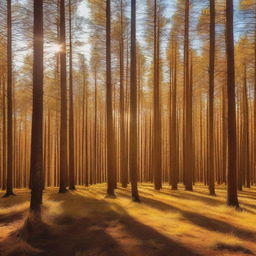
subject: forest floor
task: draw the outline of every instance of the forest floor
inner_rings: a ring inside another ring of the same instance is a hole
[[[256,188],[246,189],[238,194],[242,210],[238,211],[225,205],[226,192],[223,186],[217,187],[216,192],[217,196],[209,196],[206,186],[196,185],[193,192],[186,192],[181,185],[178,191],[172,191],[167,185],[160,191],[154,191],[152,184],[139,184],[141,203],[131,203],[129,189],[120,188],[116,190],[117,199],[105,198],[105,184],[85,188],[80,186],[74,191],[63,194],[58,194],[58,188],[47,188],[44,193],[43,221],[47,227],[47,232],[42,232],[35,238],[26,242],[18,238],[15,231],[21,229],[28,212],[30,194],[28,190],[15,190],[16,196],[8,198],[0,198],[0,256],[30,256],[34,255],[47,256],[151,256],[241,255],[256,255]],[[0,196],[4,195],[1,190]]]

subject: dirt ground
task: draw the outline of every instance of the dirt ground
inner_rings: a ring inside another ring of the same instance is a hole
[[[225,206],[225,200],[226,192],[223,186],[216,187],[216,196],[209,196],[206,187],[199,184],[194,187],[194,192],[186,192],[181,185],[178,191],[172,191],[167,185],[160,191],[154,191],[152,184],[139,184],[141,203],[135,203],[130,201],[130,190],[121,188],[116,190],[117,199],[105,198],[105,184],[91,186],[87,188],[79,186],[76,191],[70,191],[65,194],[58,194],[58,188],[49,188],[44,191],[44,204],[42,214],[43,221],[26,241],[20,239],[18,235],[28,215],[30,192],[24,189],[15,190],[16,196],[8,198],[0,198],[0,256],[30,256],[35,255],[48,256],[164,256],[229,255],[256,255],[256,188],[247,189],[239,193],[239,198],[242,210],[240,211]],[[5,193],[1,190],[0,197]]]

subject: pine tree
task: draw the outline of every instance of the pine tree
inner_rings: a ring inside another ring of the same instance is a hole
[[[184,140],[183,151],[184,179],[185,189],[189,191],[193,190],[192,186],[193,168],[193,155],[192,132],[192,84],[190,80],[191,79],[190,74],[190,70],[191,64],[190,66],[189,49],[189,26],[190,4],[190,0],[185,0],[185,9],[184,40],[184,101],[185,99],[184,106]]]
[[[36,212],[40,212],[42,202],[43,176],[43,44],[44,40],[43,33],[43,0],[34,1],[34,47],[33,70],[33,106],[32,119],[31,160],[31,200],[30,207],[31,211]]]
[[[13,87],[13,79],[12,56],[12,2],[11,0],[7,0],[7,179],[6,192],[4,196],[4,197],[8,197],[9,196],[14,195],[13,190],[13,159],[14,161],[13,154]]]
[[[69,90],[70,88],[69,95],[69,189],[71,190],[75,190],[75,165],[74,160],[75,162],[74,143],[74,113],[73,92],[73,52],[72,31],[72,5],[71,0],[69,0],[69,45],[70,49],[69,64]]]
[[[60,43],[61,47],[60,56],[60,76],[61,98],[61,115],[60,138],[60,185],[59,192],[64,193],[68,190],[66,189],[67,177],[67,123],[67,89],[66,54],[66,38],[65,5],[65,0],[60,0]]]
[[[111,68],[111,2],[112,1],[108,0],[106,2],[106,84],[106,88],[107,120],[107,184],[107,196],[111,197],[115,196],[114,191],[115,186],[114,175],[115,166],[114,157],[114,145],[113,141],[114,129],[113,124],[112,101],[112,84],[111,77],[112,79]]]
[[[235,71],[234,48],[234,44],[233,11],[233,0],[226,0],[226,44],[227,66],[227,83],[228,115],[228,162],[227,185],[227,205],[232,206],[238,208],[239,206],[237,195],[237,182],[236,159],[236,113],[235,90]]]
[[[130,72],[131,76],[130,81],[130,158],[129,156],[130,162],[129,166],[130,168],[130,174],[132,189],[132,200],[136,202],[140,201],[138,192],[137,183],[138,161],[137,163],[138,147],[138,133],[137,121],[138,123],[137,114],[137,70],[136,47],[136,0],[132,0],[131,3],[131,65]]]
[[[209,142],[209,191],[210,195],[215,195],[215,190],[214,181],[215,183],[214,174],[214,93],[215,79],[214,81],[215,73],[215,0],[210,0],[210,39],[209,60],[209,132],[208,136]]]

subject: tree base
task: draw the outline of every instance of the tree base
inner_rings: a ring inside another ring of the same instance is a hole
[[[76,187],[74,186],[70,187],[69,186],[69,190],[74,191],[76,190]]]
[[[12,192],[6,192],[3,197],[4,198],[6,198],[10,196],[15,196],[17,195]]]
[[[40,211],[36,212],[31,211],[22,228],[17,231],[12,235],[14,235],[20,239],[29,243],[29,244],[33,244],[33,246],[37,247],[37,243],[39,243],[39,244],[43,241],[49,239],[50,235],[49,226],[42,221]]]
[[[227,206],[235,208],[237,210],[241,210],[241,209],[238,202],[229,202],[228,200],[227,205]]]
[[[185,191],[191,191],[192,192],[193,191],[193,187],[187,186],[189,187],[185,187]]]
[[[113,193],[109,194],[108,192],[105,196],[105,198],[115,199],[116,197],[117,196]]]
[[[243,211],[243,209],[238,205],[228,205],[228,207],[231,207],[238,211]]]
[[[139,195],[132,195],[132,201],[138,203],[142,202],[141,201],[139,197]]]
[[[62,193],[67,193],[69,191],[65,188],[60,188],[59,191],[59,193],[64,194]]]

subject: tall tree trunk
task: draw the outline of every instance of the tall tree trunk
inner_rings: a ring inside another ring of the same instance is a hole
[[[224,183],[226,183],[227,165],[227,89],[225,81],[222,86],[222,146],[223,150],[222,159],[222,178]]]
[[[250,166],[249,147],[249,126],[248,121],[249,123],[248,104],[247,85],[247,66],[245,61],[244,66],[244,74],[243,93],[242,91],[243,98],[242,102],[243,106],[243,111],[242,116],[243,114],[243,119],[242,126],[243,124],[242,132],[243,136],[242,134],[243,139],[241,145],[241,152],[243,160],[243,167],[245,179],[245,184],[247,188],[250,188],[251,183],[250,178]]]
[[[124,43],[123,12],[123,0],[121,0],[121,11],[120,9],[121,14],[120,31],[121,31],[120,40],[120,88],[120,161],[121,181],[122,187],[126,188],[127,186],[127,165],[126,148],[127,146],[125,132],[125,114],[124,103],[125,99],[124,90]]]
[[[48,130],[47,141],[48,139],[47,144],[48,145],[47,156],[48,160],[47,165],[47,185],[50,186],[51,186],[51,155],[52,157],[51,150],[52,152],[51,147],[51,112],[52,111],[48,110]]]
[[[154,99],[153,126],[153,162],[154,182],[154,186],[156,190],[160,190],[162,187],[162,165],[161,156],[162,158],[161,149],[161,132],[161,122],[160,99],[159,76],[159,22],[157,10],[158,6],[157,4],[157,0],[154,0]]]
[[[228,96],[227,94],[228,106],[228,162],[227,185],[227,205],[233,206],[235,207],[239,207],[237,195],[237,182],[236,159],[236,107],[235,84],[235,71],[234,48],[234,43],[233,20],[233,0],[226,0],[226,44],[227,66],[227,88]]]
[[[97,117],[98,109],[98,104],[97,106],[98,101],[97,100],[98,96],[97,79],[97,70],[95,67],[95,72],[94,83],[95,81],[94,88],[95,97],[94,114],[94,154],[93,158],[94,164],[93,163],[94,169],[95,177],[97,177],[97,171],[98,167],[97,160],[98,162],[97,155],[97,123],[98,115]],[[94,181],[95,182],[96,178]]]
[[[60,139],[60,184],[59,191],[60,193],[64,193],[68,190],[66,189],[67,177],[67,162],[68,164],[67,157],[67,85],[66,62],[66,39],[65,16],[65,0],[60,0],[60,43],[61,47],[60,56],[60,76],[61,98],[61,116]]]
[[[39,213],[41,206],[42,202],[43,176],[43,0],[34,0],[34,47],[33,70],[33,100],[32,123],[32,129],[31,152],[31,165],[30,169],[31,175],[31,194],[30,211]]]
[[[11,195],[14,195],[13,190],[13,124],[12,120],[13,114],[13,105],[12,101],[13,97],[12,92],[13,88],[12,87],[13,83],[12,64],[12,9],[11,4],[12,6],[12,2],[11,0],[7,0],[7,177],[6,192],[4,196],[5,197],[7,197]]]
[[[130,158],[129,156],[130,164],[129,163],[130,171],[130,175],[132,190],[132,200],[136,202],[140,201],[138,193],[137,182],[137,178],[138,164],[137,160],[138,148],[138,142],[137,121],[138,123],[137,116],[137,72],[136,39],[136,0],[131,0],[131,63],[130,72],[131,76],[130,77]]]
[[[210,40],[209,61],[209,132],[208,136],[209,142],[209,152],[208,150],[209,158],[209,191],[210,195],[215,195],[214,164],[214,93],[215,79],[214,81],[215,75],[215,0],[210,0]]]
[[[2,93],[3,95],[2,101],[3,107],[2,109],[3,113],[3,123],[2,138],[3,148],[2,153],[3,157],[3,163],[2,167],[3,171],[3,178],[2,189],[5,190],[6,188],[6,165],[7,157],[6,159],[7,153],[7,148],[6,131],[6,85],[5,78],[3,75],[2,79],[2,83],[3,89]]]
[[[81,150],[81,164],[82,162],[81,171],[81,182],[85,184],[85,186],[89,186],[88,171],[88,166],[89,168],[88,159],[89,159],[88,154],[88,92],[87,77],[87,73],[85,60],[84,56],[81,57],[81,61],[83,76],[83,83],[82,104],[82,136],[81,145],[82,143]]]
[[[113,122],[112,103],[112,92],[111,69],[111,2],[112,1],[108,0],[106,2],[106,100],[107,130],[107,196],[115,196],[114,192],[115,184],[114,172],[115,168],[114,150],[114,146],[115,144],[113,140],[114,132]]]
[[[170,178],[171,176],[171,181],[172,189],[175,190],[177,189],[178,179],[177,157],[178,156],[177,149],[177,97],[176,99],[177,93],[177,48],[176,37],[175,40],[173,35],[172,38],[172,54],[171,75],[171,87],[170,91],[171,93],[170,100],[171,116],[170,121],[171,119],[170,130],[170,144],[171,142],[170,151],[170,159],[171,173]]]
[[[74,113],[73,92],[73,55],[72,34],[72,11],[71,0],[69,0],[69,44],[70,48],[69,65],[69,90],[70,88],[69,97],[69,189],[71,190],[75,190],[75,165],[74,144]]]
[[[254,161],[256,161],[256,3],[255,6],[255,15],[254,38],[254,145],[253,149],[254,155]],[[256,167],[255,164],[253,170],[255,177],[256,175]]]
[[[184,47],[184,101],[185,99],[184,106],[184,137],[183,152],[184,178],[185,189],[189,191],[193,190],[192,186],[193,164],[193,156],[192,133],[192,90],[190,81],[190,77],[189,52],[189,21],[190,5],[190,1],[186,0],[185,5],[185,24]]]

